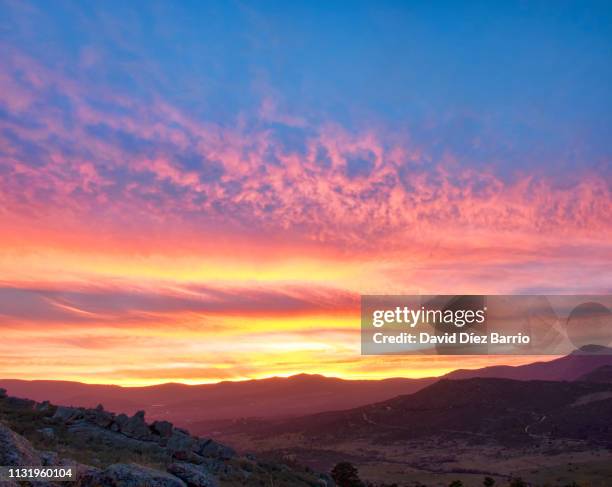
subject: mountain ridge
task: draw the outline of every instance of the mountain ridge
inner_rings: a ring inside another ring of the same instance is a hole
[[[93,407],[101,402],[111,409],[132,413],[138,410],[146,410],[149,416],[158,419],[167,419],[182,425],[240,418],[296,417],[312,413],[349,409],[390,399],[397,396],[414,393],[442,379],[460,380],[479,377],[502,378],[518,380],[576,380],[603,366],[612,366],[612,350],[588,348],[560,358],[518,366],[496,366],[477,369],[459,369],[439,377],[415,379],[397,377],[377,380],[366,379],[350,380],[316,374],[298,374],[288,377],[275,377],[242,381],[224,381],[212,384],[191,385],[173,382],[156,385],[130,387],[115,385],[91,384],[69,381],[0,379],[0,385],[14,395],[40,401],[49,400],[57,404]]]

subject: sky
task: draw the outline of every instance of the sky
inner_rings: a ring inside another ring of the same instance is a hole
[[[0,332],[0,377],[73,380],[131,385],[177,382],[196,383],[313,373],[349,378],[417,377],[441,374],[459,366],[455,357],[362,357],[359,351],[359,294],[474,293],[538,294],[609,293],[612,289],[612,6],[609,2],[349,1],[318,2],[156,1],[41,2],[0,0]],[[533,357],[464,357],[460,367],[532,362]]]

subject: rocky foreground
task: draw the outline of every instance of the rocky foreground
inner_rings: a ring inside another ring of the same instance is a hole
[[[251,455],[239,456],[233,449],[208,438],[197,437],[167,421],[145,422],[145,412],[140,411],[131,417],[106,411],[101,405],[93,409],[60,406],[7,396],[5,390],[0,389],[0,466],[74,466],[78,475],[73,485],[84,487],[170,487],[279,486],[330,486],[334,483],[329,477],[294,465],[290,467],[285,464],[258,460]],[[42,481],[32,485],[43,486],[56,484]],[[68,485],[64,481],[56,485]]]

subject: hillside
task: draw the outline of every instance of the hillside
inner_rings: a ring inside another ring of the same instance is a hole
[[[72,466],[75,470],[76,476],[70,484],[82,487],[231,487],[241,485],[272,485],[286,487],[307,487],[315,485],[327,485],[329,477],[294,465],[290,467],[281,463],[257,460],[253,455],[241,457],[232,449],[209,438],[200,438],[166,421],[147,423],[143,412],[139,412],[131,417],[106,411],[101,405],[94,409],[65,407],[7,396],[4,390],[0,389],[0,466]],[[35,485],[67,485],[61,482],[42,482]],[[18,484],[10,482],[1,482],[9,486]]]
[[[327,471],[337,462],[347,458],[356,464],[366,479],[383,479],[402,485],[447,486],[457,478],[466,486],[482,486],[483,476],[493,477],[499,485],[507,486],[512,478],[521,477],[532,485],[609,487],[612,470],[609,460],[612,447],[612,384],[577,381],[525,381],[489,378],[474,378],[462,380],[443,379],[415,393],[353,409],[315,414],[281,420],[243,420],[215,424],[215,436],[240,450],[246,448],[263,456],[272,455],[293,456],[315,469]]]
[[[581,349],[563,357],[549,361],[532,363],[520,366],[494,366],[471,370],[465,369],[459,369],[443,376],[450,379],[465,379],[478,377],[483,378],[502,378],[520,380],[574,381],[593,370],[605,365],[612,365],[612,348],[598,346],[586,346]]]
[[[583,381],[589,382],[606,383],[612,384],[612,365],[604,365],[596,369],[581,376],[578,380]]]
[[[463,380],[441,380],[416,393],[349,410],[323,413],[285,420],[236,425],[236,429],[250,428],[251,434],[276,434],[299,433],[308,437],[327,437],[353,439],[367,438],[372,441],[387,442],[411,438],[436,436],[487,439],[504,444],[528,442],[535,431],[554,437],[586,439],[604,444],[612,443],[612,424],[608,423],[612,412],[612,385],[580,382],[524,381],[501,379],[476,378]]]

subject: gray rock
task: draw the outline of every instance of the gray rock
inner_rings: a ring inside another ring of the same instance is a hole
[[[39,454],[25,438],[0,423],[0,465],[5,466],[18,466],[41,465],[41,460]]]
[[[124,425],[128,422],[129,418],[126,414],[121,413],[115,417],[114,421],[117,426],[117,431],[120,431]]]
[[[53,414],[53,419],[60,421],[64,423],[69,424],[80,419],[84,417],[83,411],[77,408],[74,408],[62,406],[58,406],[54,415]]]
[[[121,428],[121,432],[127,436],[132,438],[139,439],[146,439],[150,438],[151,434],[150,430],[144,419],[145,414],[144,411],[137,411]]]
[[[190,450],[180,450],[172,453],[172,458],[179,461],[184,462],[195,464],[204,464],[207,459]]]
[[[114,418],[113,414],[104,410],[102,405],[98,405],[95,409],[90,409],[85,412],[85,417],[88,421],[97,425],[101,427],[106,428],[110,427],[113,422]]]
[[[172,433],[172,436],[167,440],[166,448],[169,453],[173,454],[179,452],[192,452],[197,445],[196,440],[188,434],[186,434],[178,428],[175,428]]]
[[[35,409],[37,411],[42,412],[46,412],[51,410],[51,406],[49,401],[43,401],[42,403],[36,404]]]
[[[106,445],[118,449],[124,449],[144,451],[153,454],[163,455],[164,451],[158,443],[131,438],[121,433],[112,431],[87,422],[83,421],[76,422],[68,427],[68,431],[70,434],[80,438],[85,441],[94,442],[95,444]]]
[[[168,438],[172,436],[173,428],[173,424],[167,421],[154,421],[151,426],[151,430],[156,434],[157,434],[163,438]]]
[[[36,407],[36,402],[32,400],[14,397],[6,397],[5,400],[8,407],[12,409],[30,410],[34,410],[35,405]]]
[[[198,466],[188,463],[177,462],[172,464],[168,467],[168,471],[185,482],[188,487],[218,487],[219,484],[216,478],[202,466]]]
[[[230,447],[221,444],[211,439],[200,439],[198,442],[197,447],[193,450],[197,453],[205,457],[219,458],[220,459],[228,460],[236,456],[236,452]]]
[[[80,487],[186,487],[186,484],[178,478],[167,473],[133,464],[114,464],[101,471],[93,470],[82,475],[80,483]]]

